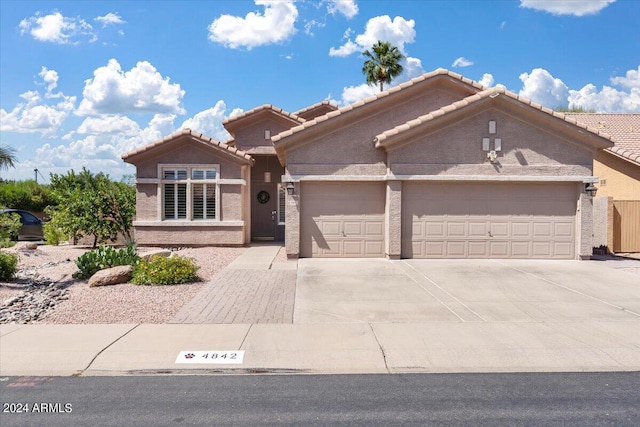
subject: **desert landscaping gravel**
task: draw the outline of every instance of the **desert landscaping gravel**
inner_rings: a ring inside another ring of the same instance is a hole
[[[181,307],[192,299],[205,284],[227,265],[246,250],[246,248],[213,247],[201,248],[181,248],[174,251],[177,255],[194,258],[199,268],[198,275],[202,280],[196,283],[166,286],[143,286],[128,284],[89,288],[87,280],[76,280],[71,277],[76,270],[75,259],[91,248],[72,246],[39,246],[35,249],[27,249],[23,243],[7,250],[19,254],[19,270],[18,279],[11,282],[0,282],[0,311],[7,308],[6,303],[36,291],[40,291],[54,283],[64,297],[52,304],[47,303],[47,308],[35,319],[29,318],[29,323],[80,324],[115,323],[165,323],[175,316]],[[158,248],[139,248],[139,252],[143,253]],[[55,292],[47,291],[55,296]],[[13,301],[19,304],[23,301]]]

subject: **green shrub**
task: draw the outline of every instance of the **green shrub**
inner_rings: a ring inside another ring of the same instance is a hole
[[[169,257],[155,256],[148,260],[142,260],[135,266],[131,282],[140,285],[166,285],[187,283],[199,280],[197,273],[199,268],[193,259],[184,257],[177,256]]]
[[[8,281],[13,277],[17,269],[18,259],[17,255],[5,252],[0,251],[0,280],[4,281]]]
[[[14,213],[8,214],[0,214],[0,247],[5,247],[14,246],[12,240],[17,238],[19,231],[21,227],[20,216]]]
[[[47,244],[56,246],[60,244],[60,242],[67,240],[67,236],[65,234],[55,223],[56,222],[50,221],[52,222],[47,222],[43,224],[43,230],[44,238]]]
[[[79,279],[85,279],[89,278],[98,271],[104,269],[124,265],[130,265],[135,266],[139,261],[139,256],[137,255],[133,246],[128,246],[122,249],[115,249],[112,247],[101,246],[101,247],[87,252],[77,258],[75,262],[79,270],[72,277]]]

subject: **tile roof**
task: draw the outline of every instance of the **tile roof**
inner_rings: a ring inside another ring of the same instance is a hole
[[[282,109],[271,104],[264,104],[247,111],[226,119],[222,122],[223,126],[235,122],[253,115],[260,112],[267,111],[271,111],[277,115],[281,116],[299,123],[303,123],[306,121],[302,118],[297,116],[296,114],[290,113]]]
[[[337,110],[339,107],[335,104],[327,100],[322,101],[314,104],[294,112],[293,114],[297,116],[303,115],[304,114],[310,111],[317,109],[321,107],[327,107],[333,110]]]
[[[397,92],[416,85],[422,82],[438,76],[448,76],[474,87],[479,90],[485,89],[482,85],[470,79],[466,78],[459,74],[441,68],[434,71],[424,74],[409,81],[390,88],[373,96],[356,102],[303,123],[288,130],[282,132],[272,137],[272,141],[276,142],[306,129],[314,126],[329,119],[356,109]]]
[[[449,113],[463,108],[488,98],[494,98],[498,96],[505,96],[518,101],[540,111],[584,129],[601,137],[612,142],[612,137],[597,127],[589,126],[577,120],[562,113],[556,112],[552,110],[523,97],[499,87],[495,87],[482,91],[422,116],[388,130],[374,137],[374,141],[377,147],[383,147],[387,145],[387,141],[402,133]]]
[[[587,125],[598,128],[610,135],[615,144],[609,151],[619,156],[634,162],[640,164],[640,114],[589,113],[566,113],[567,116]]]
[[[245,159],[253,163],[254,161],[252,157],[247,153],[236,148],[215,140],[205,135],[193,131],[187,128],[172,134],[164,138],[124,154],[120,157],[125,161],[130,158],[149,151],[176,139],[177,138],[183,136],[189,136],[210,147],[220,149],[227,152],[232,155]]]

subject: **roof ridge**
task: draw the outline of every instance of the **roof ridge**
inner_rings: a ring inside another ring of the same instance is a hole
[[[234,147],[230,146],[223,142],[213,139],[213,138],[198,132],[194,131],[189,128],[184,128],[173,133],[165,137],[128,152],[120,156],[123,160],[133,156],[144,152],[168,142],[180,136],[184,136],[188,135],[193,137],[208,145],[215,146],[243,158],[249,160],[253,160],[251,156],[247,153]]]
[[[610,135],[595,128],[582,123],[574,119],[554,110],[536,103],[529,99],[513,93],[502,87],[492,87],[479,92],[411,120],[387,130],[375,136],[374,141],[377,147],[382,146],[384,140],[426,122],[454,111],[459,110],[467,106],[488,98],[494,98],[498,96],[503,95],[523,103],[547,114],[584,129],[614,143],[616,142]]]
[[[306,120],[301,117],[297,116],[295,113],[291,113],[283,109],[272,104],[263,104],[253,108],[231,117],[226,118],[222,123],[223,127],[227,124],[232,123],[238,120],[249,116],[264,110],[270,110],[276,113],[289,118],[300,123],[304,123]]]
[[[423,74],[407,81],[394,86],[367,98],[362,99],[321,116],[305,122],[280,133],[272,137],[272,141],[276,142],[310,127],[314,126],[328,119],[358,108],[380,99],[437,76],[442,75],[447,75],[471,86],[481,90],[487,89],[485,87],[474,81],[461,75],[448,70],[444,68],[440,68]]]
[[[323,100],[321,101],[303,108],[296,111],[291,114],[298,115],[307,112],[313,109],[324,105],[328,105],[334,107],[339,108],[338,105],[328,100]]]

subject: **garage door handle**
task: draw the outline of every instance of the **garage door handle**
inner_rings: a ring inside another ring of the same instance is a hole
[[[489,237],[493,237],[490,231],[488,233]]]
[[[343,238],[344,237],[346,237],[346,235],[344,231],[342,231]]]

